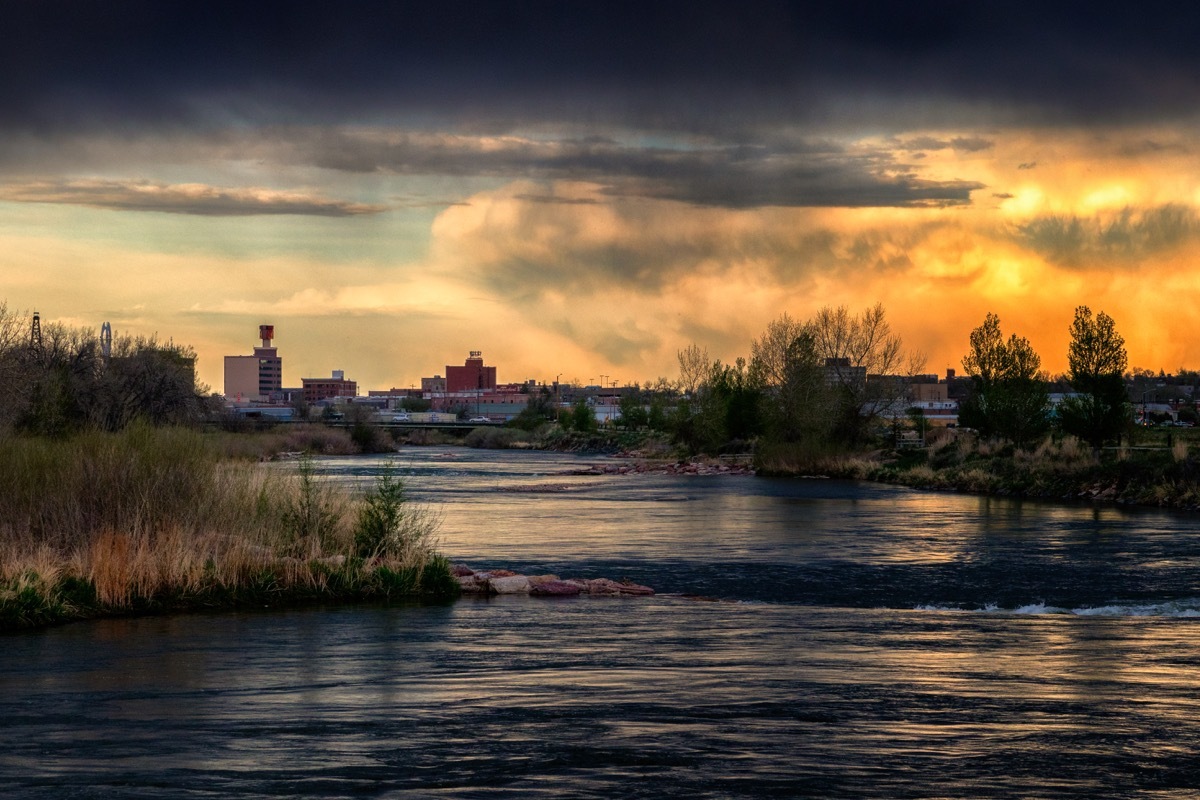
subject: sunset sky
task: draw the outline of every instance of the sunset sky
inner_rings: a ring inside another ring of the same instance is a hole
[[[724,361],[749,354],[751,340],[782,312],[804,319],[823,306],[884,304],[896,332],[927,356],[927,372],[960,369],[969,331],[994,310],[1005,332],[1028,336],[1051,372],[1064,371],[1068,327],[1077,304],[1110,313],[1127,342],[1131,367],[1200,369],[1200,7],[1076,3],[1001,12],[979,3],[835,4],[748,3],[184,2],[0,2],[0,301],[66,324],[171,338],[198,350],[200,380],[221,391],[222,355],[250,354],[260,322],[274,324],[287,387],[341,368],[365,390],[410,385],[479,349],[503,380],[642,381],[677,374],[676,351],[696,342]]]

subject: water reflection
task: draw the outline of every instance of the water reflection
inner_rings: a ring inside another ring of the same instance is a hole
[[[456,558],[541,571],[630,577],[664,591],[653,598],[468,599],[442,606],[346,607],[94,622],[0,640],[0,785],[5,797],[178,796],[595,797],[1104,797],[1183,796],[1200,784],[1192,753],[1200,742],[1200,650],[1189,613],[1200,613],[1194,581],[1199,524],[1188,516],[1018,502],[824,481],[571,475],[587,460],[563,455],[421,451],[409,457],[410,490],[445,514],[445,546]],[[384,459],[319,461],[328,479],[368,484]],[[537,485],[570,485],[567,491],[530,492]]]

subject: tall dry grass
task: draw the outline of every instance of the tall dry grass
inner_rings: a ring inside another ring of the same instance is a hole
[[[304,453],[314,455],[349,455],[359,453],[359,448],[346,430],[318,424],[293,424],[264,431],[242,432],[231,432],[223,431],[207,434],[216,444],[219,451],[227,457],[244,460],[267,460],[281,453]]]
[[[70,615],[90,601],[95,610],[226,603],[248,593],[319,593],[331,591],[370,595],[383,574],[388,590],[418,591],[428,570],[443,563],[436,551],[436,521],[413,527],[423,511],[415,506],[396,518],[408,524],[404,547],[368,560],[354,553],[355,529],[365,499],[334,488],[303,467],[294,474],[224,458],[211,438],[190,430],[134,426],[121,433],[95,433],[64,441],[12,437],[0,438],[0,626]],[[402,587],[394,576],[406,575]]]
[[[1017,450],[1014,454],[1014,461],[1023,468],[1053,472],[1076,471],[1097,465],[1098,460],[1094,450],[1074,436],[1066,436],[1056,441],[1049,436],[1031,449]]]
[[[754,468],[761,475],[815,475],[854,479],[863,479],[873,474],[879,466],[878,454],[850,452],[823,441],[797,443],[772,443],[762,444],[754,451]]]

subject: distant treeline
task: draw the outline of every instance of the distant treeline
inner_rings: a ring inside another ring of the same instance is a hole
[[[854,316],[845,308],[824,308],[808,321],[798,321],[784,313],[751,343],[751,355],[729,364],[710,358],[705,349],[693,344],[678,353],[680,372],[678,380],[663,380],[622,398],[622,425],[664,431],[679,445],[693,452],[715,453],[745,449],[787,454],[793,462],[881,444],[880,435],[893,433],[897,426],[924,427],[923,414],[908,401],[911,380],[923,367],[923,356],[906,350],[887,322],[885,310],[878,304]],[[971,333],[962,364],[971,386],[960,407],[959,423],[985,438],[1004,440],[1019,446],[1035,443],[1053,430],[1074,436],[1096,447],[1119,437],[1133,420],[1124,380],[1127,359],[1123,341],[1110,317],[1081,306],[1076,309],[1068,352],[1070,395],[1053,408],[1049,396],[1050,377],[1041,369],[1041,359],[1025,337],[1003,337],[998,316],[991,314]],[[571,415],[571,420],[586,421],[582,415]]]
[[[925,424],[908,401],[910,379],[923,369],[923,355],[905,349],[899,336],[892,331],[881,304],[854,314],[844,307],[824,308],[803,322],[784,313],[751,343],[750,356],[725,364],[695,343],[678,352],[679,375],[622,395],[620,425],[628,429],[661,431],[684,449],[697,454],[772,449],[820,455],[857,450],[877,444],[880,432],[904,422]],[[50,324],[35,332],[31,315],[13,312],[0,302],[0,429],[57,437],[84,430],[119,430],[140,419],[155,425],[188,424],[219,413],[195,382],[195,352],[189,347],[149,338],[120,335],[105,343],[95,331]],[[1123,378],[1128,363],[1123,341],[1110,317],[1081,306],[1076,310],[1068,353],[1070,396],[1052,409],[1049,400],[1049,379],[1029,341],[1019,336],[1002,337],[999,318],[991,314],[971,333],[962,364],[972,386],[960,406],[960,424],[988,438],[1004,439],[1019,446],[1036,442],[1054,427],[1098,447],[1119,436],[1133,418]],[[532,429],[553,419],[564,427],[586,432],[597,424],[584,399],[572,412],[561,413],[545,392],[533,395],[514,425]]]
[[[107,348],[96,331],[72,328],[52,323],[34,328],[32,315],[11,311],[0,301],[0,432],[7,430],[50,436],[64,436],[83,430],[121,430],[137,419],[157,425],[191,423],[203,417],[206,401],[195,377],[196,356],[192,348],[151,338],[115,335]]]
[[[679,377],[675,380],[663,378],[622,394],[618,424],[626,429],[660,431],[683,449],[695,453],[741,452],[765,446],[795,447],[811,453],[866,444],[885,413],[903,403],[908,391],[907,376],[919,371],[924,357],[904,349],[901,339],[892,332],[883,307],[878,304],[855,315],[843,307],[822,309],[811,320],[799,321],[785,313],[769,324],[763,334],[752,342],[750,358],[738,358],[731,364],[711,357],[706,349],[694,343],[678,353]],[[547,401],[535,399],[515,422],[528,428],[553,414]],[[580,430],[595,424],[583,400],[573,412],[558,417],[561,424]]]

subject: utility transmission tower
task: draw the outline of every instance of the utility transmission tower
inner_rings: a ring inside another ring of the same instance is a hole
[[[32,318],[30,336],[29,349],[36,363],[41,363],[43,352],[43,342],[40,323],[40,316],[38,312],[34,310]]]

